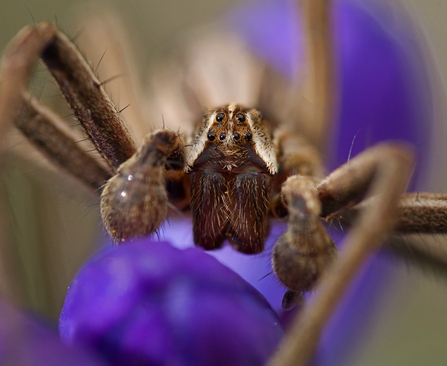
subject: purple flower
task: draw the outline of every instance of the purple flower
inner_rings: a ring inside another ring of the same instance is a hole
[[[164,242],[151,242],[145,239],[118,247],[108,247],[87,263],[78,274],[69,289],[60,318],[60,330],[62,339],[71,344],[87,345],[105,356],[112,365],[144,364],[157,365],[249,365],[265,363],[277,346],[283,334],[276,315],[262,296],[239,276],[200,249],[194,248],[179,250]]]

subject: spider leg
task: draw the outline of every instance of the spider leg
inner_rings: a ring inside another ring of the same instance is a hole
[[[389,159],[388,157],[396,154],[397,145],[390,143],[382,143],[366,150],[350,161],[337,169],[320,182],[317,187],[318,196],[322,204],[321,216],[326,218],[336,212],[353,206],[362,201],[370,190],[371,185],[382,160],[385,161]]]
[[[395,229],[399,233],[411,234],[412,233],[435,234],[447,233],[447,194],[428,193],[422,192],[404,194],[401,198],[399,205],[399,213]],[[340,213],[340,217],[345,223],[350,224],[357,215],[362,206],[366,206],[370,202],[362,202],[362,203]]]
[[[321,222],[319,215],[321,208],[321,203],[318,197],[316,185],[322,175],[322,167],[319,155],[316,150],[299,136],[292,134],[286,127],[283,131],[279,131],[277,137],[281,152],[279,173],[274,178],[271,211],[274,216],[281,217],[288,216],[289,224],[288,229],[280,238],[275,246],[273,263],[274,269],[278,277],[285,285],[294,290],[288,292],[283,299],[283,308],[287,309],[295,305],[302,297],[302,293],[311,290],[324,269],[329,265],[336,256],[336,249]],[[294,251],[294,260],[289,261],[290,248]],[[277,188],[281,186],[281,191]]]
[[[11,42],[2,60],[0,71],[0,112],[1,126],[6,126],[11,122],[39,149],[52,161],[79,179],[89,187],[96,191],[100,189],[106,180],[110,178],[111,174],[109,170],[93,157],[81,149],[77,143],[77,139],[59,116],[40,103],[24,90],[33,66],[54,35],[55,29],[51,26],[42,25],[24,28]]]
[[[22,92],[28,80],[34,65],[45,46],[46,41],[49,37],[49,30],[43,30],[39,32],[31,31],[28,27],[19,32],[13,40],[9,43],[5,52],[1,60],[0,71],[0,126],[4,131],[12,121],[17,110],[22,102]]]
[[[295,321],[283,345],[278,352],[268,364],[277,366],[288,365],[303,365],[307,363],[314,352],[323,327],[350,281],[371,252],[377,249],[392,229],[396,221],[396,214],[398,210],[399,197],[405,188],[413,168],[413,160],[411,152],[406,147],[389,144],[382,144],[366,151],[338,169],[318,186],[319,195],[323,191],[331,193],[330,197],[338,197],[337,202],[348,202],[356,201],[365,196],[374,197],[370,206],[362,212],[357,223],[347,236],[343,251],[323,277],[318,291],[313,299],[312,303],[306,306]],[[297,195],[306,196],[306,192]]]
[[[290,289],[298,293],[307,292],[314,288],[317,281],[336,257],[337,253],[335,245],[327,233],[320,219],[319,215],[321,208],[321,204],[318,198],[315,182],[309,177],[295,175],[288,178],[282,188],[282,197],[288,208],[288,226],[284,234],[279,238],[274,247],[273,256],[273,267],[276,274],[282,283]]]
[[[419,193],[411,193],[402,196],[399,206],[399,214],[398,221],[396,225],[396,230],[400,232],[411,233],[447,233],[447,194]]]
[[[143,113],[143,89],[141,83],[141,79],[138,75],[138,59],[132,49],[133,41],[128,35],[120,17],[112,7],[100,7],[94,4],[82,4],[73,22],[77,28],[83,27],[83,34],[77,42],[79,46],[92,62],[95,68],[95,72],[101,76],[101,80],[114,80],[105,86],[108,95],[114,100],[117,105],[125,106],[130,105],[122,113],[136,142],[142,141],[145,135],[151,131],[148,115]]]
[[[116,168],[134,154],[136,150],[134,143],[120,114],[106,93],[102,85],[73,43],[53,25],[49,23],[41,23],[31,29],[38,32],[44,29],[50,29],[51,36],[41,55],[42,59],[57,83],[62,93],[72,109],[76,117],[84,128],[97,149],[112,167]]]
[[[103,164],[81,148],[73,135],[59,116],[39,102],[29,94],[24,93],[21,106],[13,121],[15,125],[44,155],[61,168],[65,170],[95,191],[99,193],[105,183],[112,175],[109,170]]]
[[[424,268],[447,268],[447,256],[444,247],[431,237],[423,236],[423,241],[420,235],[412,235],[410,240],[402,240],[401,234],[405,234],[408,239],[408,234],[443,234],[447,233],[447,194],[438,194],[419,192],[404,194],[400,199],[396,225],[394,229],[396,235],[386,248],[404,259],[408,262]],[[356,219],[361,211],[367,208],[372,203],[368,201],[364,201],[355,206],[336,214],[338,219],[342,221],[344,225],[349,228]]]
[[[76,117],[98,150],[112,168],[117,169],[120,164],[132,156],[136,150],[134,143],[120,114],[106,94],[103,87],[75,46],[52,23],[41,23],[36,25],[27,27],[18,34],[11,43],[3,62],[3,71],[1,75],[1,94],[7,94],[9,90],[22,90],[30,74],[30,71],[36,60],[40,57],[56,81],[62,93],[72,109]],[[14,108],[6,106],[7,117],[14,113]],[[13,100],[12,106],[17,108],[18,98]],[[9,71],[13,72],[18,79],[13,78],[9,75]],[[17,80],[21,81],[18,87],[10,84],[19,82]],[[6,102],[10,102],[12,98],[5,98]]]
[[[142,145],[134,155],[120,166],[117,174],[108,181],[102,193],[100,203],[102,219],[109,234],[115,242],[121,242],[125,240],[150,234],[156,230],[167,215],[168,203],[168,196],[166,185],[167,179],[175,183],[180,182],[184,176],[183,172],[184,160],[184,146],[178,134],[169,130],[158,130],[147,135]]]
[[[281,196],[281,186],[291,175],[299,175],[308,177],[317,184],[323,175],[322,163],[318,151],[299,135],[292,133],[288,127],[277,129],[275,136],[276,144],[280,147],[279,172],[273,178],[273,190],[271,200],[271,212],[274,217],[285,217],[288,212],[287,208]]]

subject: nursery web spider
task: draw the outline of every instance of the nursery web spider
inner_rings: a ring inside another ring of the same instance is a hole
[[[159,99],[168,94],[177,100],[180,89],[183,93],[182,102],[174,101],[179,110],[181,131],[165,128],[148,133],[138,149],[124,120],[105,92],[103,86],[70,40],[49,22],[24,28],[11,42],[3,58],[0,79],[0,107],[3,129],[9,120],[50,159],[95,191],[101,193],[101,212],[105,227],[115,242],[153,233],[167,217],[169,209],[184,211],[192,210],[194,241],[206,249],[219,248],[226,239],[235,249],[245,253],[261,252],[268,229],[268,216],[287,217],[289,227],[274,246],[273,265],[276,275],[290,290],[283,301],[287,307],[305,292],[311,290],[324,273],[314,307],[304,310],[283,353],[271,363],[280,365],[306,360],[314,347],[322,326],[349,280],[369,253],[378,247],[390,230],[431,233],[445,232],[447,227],[445,196],[426,194],[401,196],[412,170],[412,153],[408,147],[389,143],[370,148],[323,179],[318,150],[324,143],[323,131],[332,109],[333,72],[331,66],[331,45],[329,33],[330,3],[301,1],[307,45],[307,65],[313,65],[299,86],[288,87],[269,69],[251,56],[233,38],[219,38],[229,54],[237,56],[243,70],[255,70],[260,76],[259,94],[249,99],[243,97],[235,103],[209,94],[209,99],[218,102],[199,119],[196,114],[208,102],[200,99],[209,86],[197,74],[197,65],[176,65],[184,76],[164,83],[157,95]],[[100,162],[81,149],[73,136],[62,127],[61,119],[24,90],[33,65],[40,58],[44,62],[86,133],[104,159]],[[321,222],[335,215],[350,223],[352,216],[359,216],[348,237],[343,255],[336,261],[336,249]],[[278,93],[287,93],[293,102],[305,95],[312,102],[307,110],[293,103],[282,108],[283,114],[272,111],[272,85],[278,87]],[[264,116],[250,104],[265,109]],[[192,76],[198,76],[197,85],[189,80]]]

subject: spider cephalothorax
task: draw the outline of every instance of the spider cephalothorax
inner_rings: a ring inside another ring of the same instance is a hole
[[[277,155],[272,140],[272,136],[258,111],[254,109],[249,110],[235,105],[230,105],[211,110],[206,113],[198,132],[193,141],[187,160],[186,172],[191,176],[191,207],[193,218],[194,242],[207,249],[219,248],[226,238],[239,251],[247,253],[258,253],[262,250],[267,231],[271,184],[271,176],[277,173],[278,169]]]

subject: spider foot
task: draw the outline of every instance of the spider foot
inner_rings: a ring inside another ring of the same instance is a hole
[[[304,296],[303,292],[299,292],[292,290],[287,290],[283,297],[282,302],[282,306],[283,310],[288,311],[293,310],[295,307],[300,306],[304,304]]]

